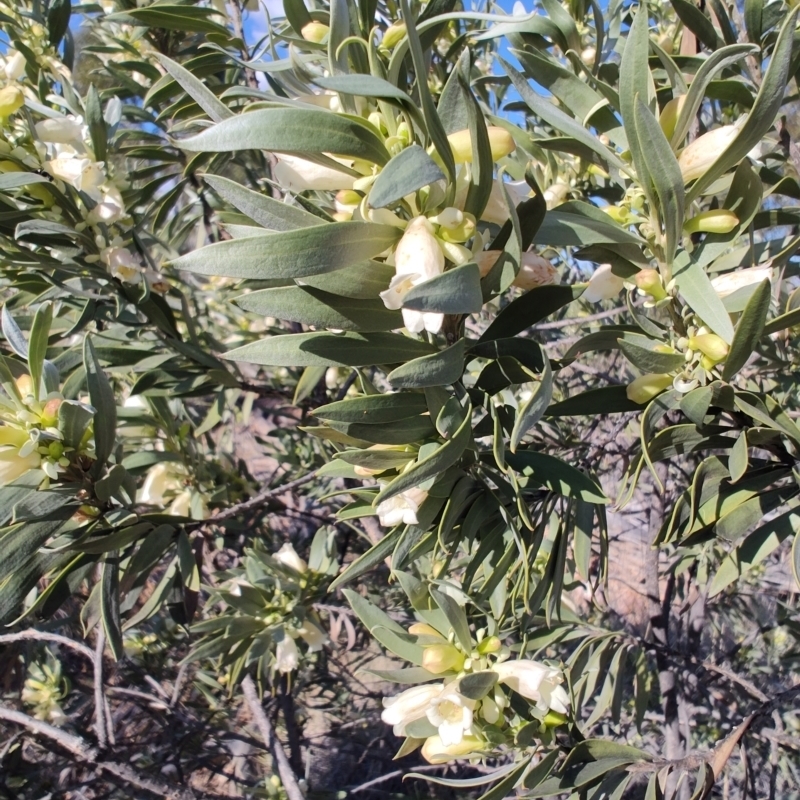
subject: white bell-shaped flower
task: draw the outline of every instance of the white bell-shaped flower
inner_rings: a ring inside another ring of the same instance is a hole
[[[393,310],[402,308],[404,298],[412,288],[443,273],[445,261],[444,254],[434,234],[432,225],[425,217],[420,216],[411,220],[395,250],[394,257],[396,273],[388,289],[380,294],[386,307]],[[438,333],[442,326],[444,315],[407,309],[402,309],[404,324],[409,331],[417,333],[426,330],[432,333]]]
[[[283,543],[281,548],[272,556],[281,564],[301,574],[306,572],[308,568],[307,564],[297,553],[291,543]]]
[[[560,670],[532,660],[503,661],[492,668],[498,676],[498,680],[525,698],[534,702],[539,710],[546,712],[550,710],[563,714],[568,713],[569,697],[561,684],[563,680],[563,674]]]
[[[291,672],[297,668],[299,663],[299,652],[295,640],[285,633],[284,636],[277,644],[276,649],[276,664],[278,671],[285,674]]]
[[[381,525],[385,527],[392,527],[399,524],[414,525],[418,523],[417,511],[428,496],[427,491],[414,487],[400,494],[381,502],[376,509]]]
[[[273,173],[275,179],[283,189],[295,192],[299,192],[307,190],[328,191],[338,191],[344,189],[352,189],[356,178],[344,172],[295,156],[282,154],[277,157],[278,161],[274,168]]]
[[[434,699],[439,697],[444,687],[441,683],[414,686],[393,697],[383,699],[384,710],[381,715],[383,722],[393,726],[393,731],[396,736],[405,736],[407,726],[416,721],[424,718]]]
[[[431,704],[426,713],[429,722],[437,728],[439,737],[445,746],[458,745],[465,735],[472,734],[473,713],[477,702],[461,694],[458,690],[458,684],[454,682],[446,686],[438,696],[432,700]]]
[[[624,282],[622,278],[614,274],[610,264],[602,264],[597,268],[589,279],[588,286],[582,295],[582,299],[594,303],[617,297],[624,288]]]

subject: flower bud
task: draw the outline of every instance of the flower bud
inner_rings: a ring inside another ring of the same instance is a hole
[[[18,86],[10,85],[0,89],[0,120],[7,118],[21,108],[24,103],[24,94]]]
[[[301,32],[302,36],[305,40],[317,43],[321,43],[326,40],[329,32],[329,26],[317,21],[312,21],[303,26]]]
[[[274,554],[273,558],[282,565],[291,569],[298,573],[305,573],[308,568],[307,564],[296,552],[290,543],[284,543],[280,549]]]
[[[712,333],[708,333],[691,337],[688,342],[689,348],[693,350],[698,351],[708,358],[714,364],[721,362],[727,357],[729,350],[727,343],[717,335]]]
[[[702,176],[728,147],[738,135],[740,130],[740,125],[726,125],[711,131],[698,138],[681,151],[678,160],[684,183],[688,183]]]
[[[546,259],[538,254],[526,252],[522,254],[519,272],[513,281],[513,285],[526,291],[539,286],[550,285],[556,282],[559,273],[553,265]]]
[[[674,47],[673,38],[667,34],[663,34],[658,38],[657,43],[666,53],[672,55]]]
[[[479,654],[484,655],[497,652],[501,649],[502,645],[501,640],[496,636],[491,636],[481,641],[477,648]]]
[[[592,47],[586,47],[581,53],[581,60],[583,64],[590,68],[593,67],[596,59],[596,49]]]
[[[58,417],[58,411],[63,401],[59,398],[53,398],[45,403],[41,416],[42,424],[46,427],[50,427],[56,424]]]
[[[545,716],[543,722],[546,728],[553,728],[565,724],[568,720],[567,716],[556,711],[550,710]]]
[[[626,225],[631,215],[629,210],[626,208],[618,206],[605,206],[602,210],[617,223],[622,225]]]
[[[766,279],[772,280],[772,266],[759,266],[730,272],[719,275],[711,280],[712,285],[720,298],[726,297],[734,292],[746,287],[755,285],[760,283]]]
[[[30,397],[33,396],[33,382],[31,376],[27,374],[22,374],[15,382],[17,387],[22,398]]]
[[[490,125],[487,129],[489,140],[492,160],[497,161],[515,150],[516,145],[510,133],[503,128]],[[456,164],[471,163],[473,159],[471,136],[469,129],[465,129],[451,134],[448,138]]]
[[[411,635],[418,636],[432,636],[444,640],[444,637],[437,630],[427,623],[416,622],[411,625],[408,630]]]
[[[668,102],[661,111],[659,117],[659,124],[665,136],[668,140],[672,137],[675,131],[678,119],[686,100],[686,95],[679,95]]]
[[[739,225],[739,219],[733,212],[726,209],[717,209],[702,212],[693,217],[686,222],[683,227],[683,232],[688,235],[696,233],[709,233],[726,234],[734,230]]]
[[[463,666],[465,658],[464,654],[460,652],[451,644],[442,644],[440,645],[432,645],[423,649],[422,666],[430,672],[437,675],[449,671],[459,671]]]
[[[469,735],[463,736],[459,743],[445,745],[439,736],[435,735],[428,738],[423,745],[421,751],[422,756],[431,764],[443,764],[479,751],[485,746],[483,742],[475,736]]]
[[[663,300],[667,295],[662,282],[661,277],[657,270],[651,268],[647,268],[639,271],[634,278],[637,287],[643,292],[650,295],[657,301]]]
[[[629,400],[638,404],[644,404],[648,402],[658,395],[671,385],[673,380],[671,375],[665,374],[647,374],[635,379],[626,389],[626,394]]]
[[[476,224],[473,215],[463,215],[463,219],[457,226],[450,228],[444,227],[440,227],[438,234],[439,238],[447,242],[461,243],[467,241],[474,235],[476,228]]]
[[[397,22],[387,28],[383,36],[382,45],[388,49],[393,49],[406,35],[406,24],[403,22]]]

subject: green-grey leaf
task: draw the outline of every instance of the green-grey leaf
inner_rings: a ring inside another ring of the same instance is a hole
[[[725,362],[722,378],[727,381],[734,377],[746,363],[756,346],[763,332],[771,298],[771,284],[769,279],[765,279],[758,287],[747,304],[737,325],[729,353]]]
[[[274,366],[298,367],[313,366],[369,366],[404,362],[430,353],[434,350],[429,344],[398,334],[390,333],[347,333],[337,334],[322,332],[313,332],[270,337],[235,349],[225,354],[225,359]]]
[[[454,345],[436,353],[419,357],[408,362],[398,367],[389,374],[387,379],[393,388],[421,388],[450,385],[459,380],[463,372],[464,367],[465,339],[459,339]]]
[[[155,53],[156,57],[171,76],[214,122],[220,122],[234,116],[228,107],[218,99],[211,90],[207,88],[204,82],[196,77],[188,70],[162,53]],[[145,108],[148,104],[147,96],[144,101]]]
[[[337,222],[305,228],[216,243],[181,256],[173,262],[176,269],[208,275],[262,280],[280,278],[300,278],[334,271],[379,254],[395,243],[401,232],[392,226],[363,222]]]
[[[393,157],[378,175],[371,188],[368,197],[369,204],[374,208],[383,208],[392,204],[428,185],[440,180],[445,180],[445,175],[423,148],[414,144]]]
[[[403,299],[403,307],[422,312],[449,314],[469,314],[479,312],[483,305],[480,270],[476,263],[471,262],[447,271],[413,287]]]
[[[730,317],[704,270],[683,251],[676,260],[674,276],[680,293],[691,308],[713,331],[728,343],[732,343],[734,332]]]
[[[236,298],[235,302],[243,309],[259,314],[321,328],[368,331],[388,331],[402,327],[402,316],[399,311],[387,309],[382,301],[357,299],[338,296],[307,286],[291,286],[260,290]]]
[[[303,154],[329,154],[364,159],[383,166],[390,157],[382,140],[374,129],[366,123],[360,123],[351,117],[315,109],[285,108],[271,108],[242,113],[216,124],[196,135],[176,142],[181,149],[196,152],[231,152],[251,149]]]

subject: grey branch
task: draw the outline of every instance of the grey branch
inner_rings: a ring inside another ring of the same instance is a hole
[[[273,498],[293,489],[310,482],[316,478],[316,471],[284,484],[280,486],[271,488],[263,491],[246,501],[234,505],[229,508],[222,511],[204,521],[204,524],[213,523],[224,520],[233,518],[242,513],[258,508],[266,503]]]
[[[35,735],[49,740],[68,752],[80,763],[93,765],[103,772],[128,785],[168,800],[201,800],[218,797],[214,795],[196,793],[190,790],[156,781],[142,776],[128,765],[104,759],[98,750],[79,737],[70,734],[42,721],[34,719],[20,712],[0,706],[0,719],[22,726]]]
[[[95,655],[92,650],[88,647],[65,636],[57,634],[30,629],[17,633],[0,635],[0,644],[11,643],[26,640],[30,640],[50,642],[68,647],[80,653],[93,662],[95,659]]]
[[[105,646],[105,633],[103,627],[99,624],[96,639],[96,646],[94,660],[94,687],[95,709],[95,728],[98,744],[101,750],[107,749],[108,745],[107,719],[105,711],[105,699],[103,677],[103,658]]]
[[[254,682],[249,675],[242,680],[242,687],[247,705],[258,727],[266,747],[270,752],[276,765],[279,776],[289,800],[305,800],[294,773],[291,767],[283,747],[275,735],[274,731],[261,702]]]

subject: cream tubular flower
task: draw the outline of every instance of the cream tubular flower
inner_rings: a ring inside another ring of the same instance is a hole
[[[64,116],[59,118],[45,119],[35,124],[36,137],[42,142],[64,144],[83,143],[82,131],[83,127],[81,121],[73,116]]]
[[[623,289],[624,283],[623,279],[614,274],[610,264],[601,264],[594,272],[590,278],[587,288],[582,295],[582,299],[594,303],[617,297]]]
[[[297,192],[308,190],[329,191],[338,191],[344,189],[352,189],[356,178],[333,168],[315,163],[299,157],[281,154],[277,157],[279,162],[275,165],[274,172],[275,180],[286,190]]]
[[[164,506],[165,502],[165,495],[176,492],[181,488],[181,482],[170,467],[175,466],[164,462],[159,462],[149,469],[146,475],[144,483],[138,494],[137,501],[142,504]]]
[[[405,491],[401,494],[385,500],[379,504],[376,510],[381,525],[385,527],[393,527],[399,524],[414,525],[418,523],[417,511],[429,494],[421,489],[415,487]]]
[[[501,181],[495,180],[492,185],[491,193],[486,206],[481,215],[481,221],[502,225],[509,219],[509,212],[501,185]],[[505,186],[510,196],[511,201],[515,206],[530,196],[530,188],[524,180],[515,182],[506,182]]]
[[[439,695],[433,699],[426,713],[429,722],[437,728],[439,737],[445,746],[460,744],[465,735],[472,734],[473,712],[477,703],[458,692],[458,683],[451,683],[445,687]]]
[[[762,267],[755,267],[734,271],[719,275],[711,280],[712,285],[720,298],[724,298],[736,291],[743,288],[759,284],[766,279],[772,280],[772,268],[768,266]]]
[[[79,191],[84,191],[95,199],[102,199],[98,191],[100,186],[105,181],[105,175],[100,162],[93,162],[88,158],[80,156],[70,149],[63,149],[55,158],[45,163],[45,168],[52,176],[69,184]]]
[[[116,222],[123,217],[125,213],[125,209],[121,194],[116,187],[107,184],[100,188],[101,198],[95,207],[87,216],[87,221],[91,224],[103,223],[110,224]]]
[[[532,660],[504,661],[494,666],[493,670],[498,676],[498,680],[525,698],[534,702],[539,710],[545,712],[552,710],[562,714],[568,713],[569,698],[561,684],[564,676],[560,670]]]
[[[387,308],[394,310],[402,308],[404,298],[412,288],[442,273],[445,261],[443,252],[434,235],[431,223],[424,216],[418,216],[410,222],[396,248],[394,255],[396,273],[388,289],[379,294]],[[442,326],[444,315],[403,309],[402,313],[405,326],[411,332],[418,333],[424,330],[437,334]]]
[[[741,129],[741,124],[734,124],[720,127],[701,136],[694,141],[681,151],[678,160],[684,182],[688,183],[702,176],[737,137]]]
[[[302,626],[297,629],[298,634],[308,644],[310,652],[314,652],[322,650],[323,646],[329,641],[328,636],[322,629],[312,622],[306,620]]]
[[[482,750],[485,746],[484,742],[474,736],[464,736],[459,743],[454,745],[445,745],[440,736],[433,736],[428,738],[422,746],[421,753],[430,764],[444,764],[459,758],[467,757]]]
[[[285,633],[283,639],[277,643],[276,650],[276,664],[278,671],[285,674],[291,672],[297,668],[299,663],[299,653],[295,640]]]
[[[125,283],[135,284],[139,283],[142,277],[142,271],[141,266],[127,248],[117,247],[108,249],[103,254],[103,259],[106,263],[112,276],[120,280]]]
[[[384,709],[381,715],[382,722],[393,726],[393,731],[396,736],[405,736],[407,726],[416,721],[424,718],[434,699],[440,695],[444,687],[443,683],[427,684],[412,687],[391,698],[383,698]]]
[[[541,286],[554,284],[558,278],[559,274],[556,268],[546,258],[531,252],[522,253],[520,268],[513,285],[526,291]]]
[[[286,542],[282,546],[273,556],[280,564],[302,574],[306,572],[308,568],[307,564],[296,552],[291,543]]]
[[[0,470],[0,486],[6,485],[20,477],[31,469],[38,469],[41,464],[41,455],[35,451],[20,455],[20,448],[30,441],[26,431],[5,427],[1,427],[0,432]]]

